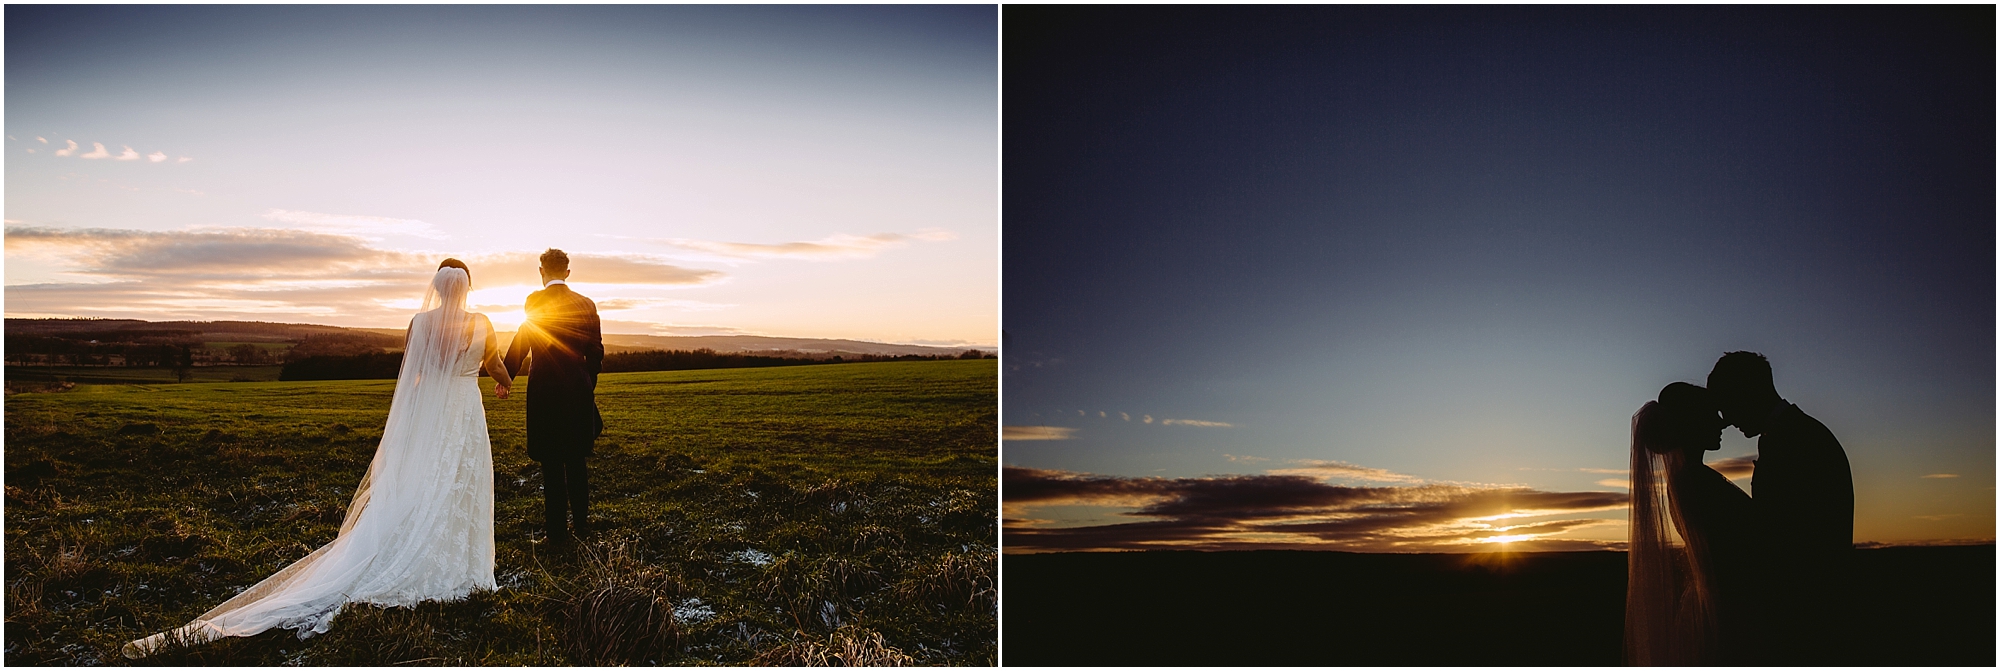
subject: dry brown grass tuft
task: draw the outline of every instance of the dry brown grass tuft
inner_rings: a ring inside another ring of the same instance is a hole
[[[854,667],[915,666],[915,659],[887,643],[881,633],[856,627],[843,627],[827,635],[825,642],[808,638],[799,638],[760,653],[753,663],[768,666],[820,667],[841,666]]]
[[[837,515],[846,513],[858,506],[868,504],[868,498],[853,483],[839,479],[830,479],[800,490],[800,497],[810,505]]]
[[[82,545],[59,544],[54,553],[37,557],[41,566],[39,574],[42,579],[49,582],[64,582],[76,579],[89,574],[98,568],[85,551]]]
[[[994,584],[993,575],[997,557],[991,550],[976,550],[968,552],[946,552],[921,570],[902,586],[905,597],[952,607],[973,607],[991,609],[997,606],[997,591]]]
[[[6,612],[5,621],[10,624],[20,621],[26,621],[45,613],[42,602],[43,590],[41,583],[22,578],[14,581],[6,587]]]
[[[621,547],[601,553],[586,549],[582,558],[582,592],[569,598],[557,611],[565,636],[564,644],[572,663],[584,665],[656,664],[677,655],[680,631],[673,617],[675,599],[682,589],[678,581],[658,569],[635,560]]]

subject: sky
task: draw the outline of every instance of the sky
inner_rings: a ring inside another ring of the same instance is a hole
[[[1769,357],[1780,394],[1828,426],[1843,444],[1854,474],[1857,543],[1992,542],[1995,526],[1994,8],[1476,7],[1014,7],[1004,9],[1003,536],[1009,552],[1167,548],[1434,551],[1617,549],[1624,539],[1631,415],[1670,381],[1701,383],[1723,352],[1748,349]],[[1731,428],[1708,461],[1750,492],[1755,443]]]
[[[996,345],[998,318],[998,67],[995,7],[391,6],[10,6],[6,8],[5,122],[6,316],[285,321],[368,327],[402,327],[440,259],[457,256],[472,267],[474,303],[504,329],[519,323],[521,298],[537,287],[536,256],[552,246],[571,253],[574,288],[597,300],[608,332],[669,335],[756,334],[943,345]]]

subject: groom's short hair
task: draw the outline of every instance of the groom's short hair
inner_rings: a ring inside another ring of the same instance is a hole
[[[1717,361],[1708,379],[1710,388],[1722,387],[1729,395],[1746,396],[1776,393],[1771,366],[1766,358],[1759,353],[1744,351],[1727,352]]]
[[[560,249],[550,248],[538,257],[542,268],[551,272],[563,272],[568,270],[569,258],[567,254]]]

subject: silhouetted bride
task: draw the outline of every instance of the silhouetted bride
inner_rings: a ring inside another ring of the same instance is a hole
[[[1631,454],[1630,544],[1624,645],[1627,664],[1676,666],[1755,663],[1750,656],[1757,602],[1753,574],[1758,540],[1751,498],[1718,472],[1701,463],[1704,451],[1719,449],[1723,422],[1707,389],[1678,381],[1661,390],[1658,401],[1648,402],[1634,415]]]
[[[498,383],[502,399],[510,383],[488,318],[465,308],[471,275],[462,263],[448,259],[434,275],[419,312],[409,324],[404,356],[381,441],[334,540],[184,626],[126,644],[123,654],[136,658],[155,652],[171,638],[197,644],[228,636],[251,636],[273,628],[295,629],[301,639],[323,632],[348,602],[410,607],[422,601],[459,599],[476,590],[494,590],[493,495],[490,443],[476,375],[483,361]]]

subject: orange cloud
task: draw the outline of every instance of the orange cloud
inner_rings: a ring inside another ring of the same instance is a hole
[[[1612,520],[1585,518],[1531,520],[1623,509],[1630,497],[1618,492],[1545,492],[1522,487],[1477,487],[1441,484],[1375,487],[1337,486],[1303,475],[1244,475],[1185,478],[1122,477],[1011,467],[1003,469],[1003,497],[1006,510],[1005,543],[1010,551],[1180,549],[1244,549],[1266,547],[1399,552],[1473,550],[1504,536],[1516,550],[1611,549],[1621,543],[1550,537],[1587,526],[1617,523]],[[1116,515],[1137,521],[1054,528],[1034,521],[1036,507],[1081,505],[1130,508]]]
[[[1002,440],[1013,441],[1066,440],[1071,438],[1076,429],[1067,427],[1047,426],[1003,426]]]

